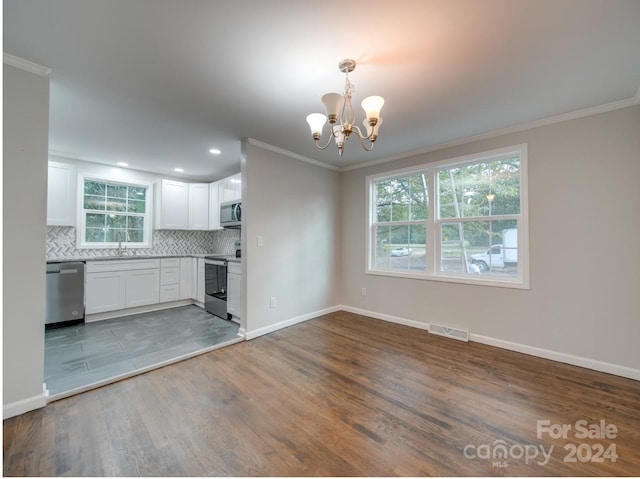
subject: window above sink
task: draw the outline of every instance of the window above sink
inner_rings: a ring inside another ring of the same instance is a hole
[[[79,190],[77,241],[78,248],[151,248],[152,194],[151,185],[146,183],[130,182],[118,182],[88,175],[80,174],[78,178]]]

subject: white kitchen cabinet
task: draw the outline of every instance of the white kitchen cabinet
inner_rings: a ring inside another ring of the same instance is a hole
[[[222,180],[209,184],[209,230],[216,230],[221,229],[220,222],[220,203],[221,185],[223,181]]]
[[[159,303],[160,275],[160,259],[140,259],[138,260],[121,260],[87,261],[86,266],[86,280],[85,297],[87,314],[101,313],[121,309]]]
[[[48,166],[47,214],[47,225],[58,226],[75,226],[76,222],[76,206],[75,202],[76,194],[76,175],[75,168],[71,165],[49,161]]]
[[[241,173],[225,178],[221,180],[222,184],[221,188],[220,203],[231,201],[241,201]]]
[[[188,185],[189,193],[189,230],[209,230],[209,204],[210,200],[209,193],[210,188],[209,184],[203,184],[196,183]]]
[[[176,301],[180,299],[180,284],[167,284],[165,285],[160,285],[160,297],[159,302],[162,303]]]
[[[88,272],[86,276],[85,297],[85,306],[86,314],[90,314],[106,312],[125,308],[126,286],[126,279],[124,271],[109,271],[105,272]]]
[[[240,263],[232,262],[228,262],[227,287],[227,312],[236,318],[240,318],[241,314],[240,309],[241,267]]]
[[[197,282],[196,295],[195,299],[200,303],[204,304],[205,298],[205,264],[203,258],[197,258]]]
[[[160,303],[174,301],[180,300],[180,282],[181,278],[180,269],[180,258],[163,258],[160,262]]]
[[[180,258],[163,258],[161,261],[160,283],[161,285],[176,284],[180,284]]]
[[[160,277],[158,269],[151,269],[147,270],[126,271],[126,298],[125,305],[127,308],[159,303],[160,281]]]
[[[156,196],[155,200],[156,204],[156,214],[155,229],[162,229],[187,230],[189,227],[189,184],[171,180],[163,179],[156,183]]]
[[[193,258],[188,257],[186,258],[180,258],[180,271],[179,294],[179,299],[192,299],[194,295],[193,296],[192,289],[192,284]]]

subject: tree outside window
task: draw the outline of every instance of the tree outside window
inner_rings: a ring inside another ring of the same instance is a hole
[[[370,217],[368,239],[369,248],[368,273],[385,274],[448,280],[459,278],[464,282],[502,283],[519,287],[529,287],[526,273],[528,269],[526,181],[526,145],[463,158],[444,161],[404,170],[368,177]]]
[[[122,244],[132,247],[149,247],[150,226],[148,186],[116,183],[103,180],[88,178],[82,178],[82,220],[83,224],[80,245],[84,247],[94,247],[98,248],[111,247]]]

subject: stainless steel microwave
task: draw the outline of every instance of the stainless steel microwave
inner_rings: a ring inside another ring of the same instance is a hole
[[[241,227],[242,216],[241,213],[241,202],[237,201],[231,201],[220,204],[220,225],[225,228],[237,228]]]

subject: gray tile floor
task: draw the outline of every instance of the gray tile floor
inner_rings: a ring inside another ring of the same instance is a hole
[[[45,382],[52,398],[87,389],[91,384],[96,386],[141,370],[147,370],[154,366],[232,341],[240,339],[238,335],[239,324],[218,318],[195,306],[184,306],[175,308],[49,330],[45,331]]]

